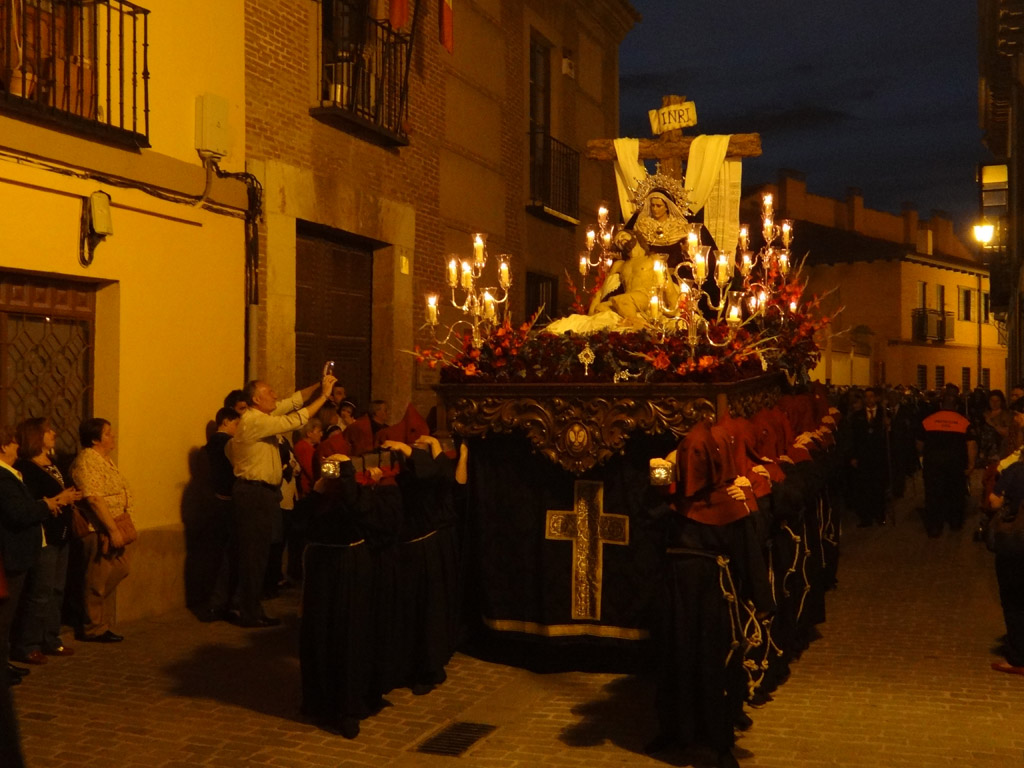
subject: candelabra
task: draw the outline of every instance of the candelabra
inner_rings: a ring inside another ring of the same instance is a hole
[[[473,345],[479,346],[484,332],[499,321],[499,309],[503,320],[506,311],[510,287],[512,282],[509,257],[506,253],[498,256],[497,280],[498,287],[480,285],[488,259],[485,234],[479,232],[473,236],[473,258],[464,260],[453,254],[449,258],[447,266],[447,282],[451,292],[451,305],[464,315],[449,327],[448,336],[456,327],[467,326],[471,330]],[[436,330],[439,323],[439,294],[428,294],[426,298],[427,322],[436,341]]]
[[[779,291],[786,283],[791,264],[790,246],[793,234],[793,223],[789,220],[775,221],[772,194],[765,194],[762,203],[762,233],[766,244],[757,252],[750,251],[749,226],[740,227],[738,247],[731,252],[723,249],[713,254],[710,246],[701,244],[702,223],[691,223],[686,239],[686,258],[671,271],[664,256],[654,256],[655,285],[651,290],[648,320],[660,332],[685,332],[692,353],[700,342],[718,347],[730,344],[741,325],[752,321],[761,325],[770,311],[783,311],[775,299]],[[716,319],[719,327],[724,323],[726,334],[723,340],[717,342],[710,332],[710,319]],[[742,289],[729,290],[734,284],[737,268],[742,279]],[[717,302],[706,288],[710,283],[717,288]],[[795,300],[788,307],[791,313],[797,309]],[[712,314],[706,318],[702,305]]]
[[[598,230],[589,229],[586,234],[586,251],[581,252],[579,259],[579,271],[583,279],[583,289],[586,290],[586,279],[591,269],[598,269],[598,274],[602,275],[606,273],[613,263],[612,245],[616,229],[615,225],[609,224],[609,210],[603,203],[598,209]]]

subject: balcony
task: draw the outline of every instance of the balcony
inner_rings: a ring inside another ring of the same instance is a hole
[[[148,10],[123,0],[5,0],[0,3],[0,112],[118,143],[138,147],[149,147],[148,60]]]
[[[392,146],[407,145],[408,79],[410,61],[411,35],[394,30],[388,22],[371,18],[360,4],[335,0],[334,4],[325,3],[325,12],[333,11],[325,17],[321,105],[310,110],[311,115],[325,122],[335,124],[382,144]]]
[[[912,340],[920,342],[930,341],[935,342],[942,342],[954,340],[954,320],[953,313],[939,310],[919,308],[912,310]]]
[[[579,151],[553,138],[546,131],[534,131],[531,135],[531,166],[530,171],[531,199],[527,209],[534,213],[574,227],[579,223]]]

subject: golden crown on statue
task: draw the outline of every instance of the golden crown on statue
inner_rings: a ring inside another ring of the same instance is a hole
[[[660,163],[656,163],[656,172],[643,179],[639,179],[634,187],[630,188],[630,200],[634,205],[636,210],[640,208],[650,193],[657,189],[668,193],[685,215],[689,213],[689,194],[680,181],[661,172]]]

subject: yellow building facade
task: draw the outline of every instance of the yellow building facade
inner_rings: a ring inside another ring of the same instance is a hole
[[[808,285],[804,296],[822,296],[822,311],[836,317],[822,339],[822,360],[810,376],[837,385],[902,385],[934,390],[950,382],[968,390],[980,385],[1006,392],[1006,347],[1003,332],[990,305],[989,270],[954,233],[951,219],[937,211],[925,222],[909,204],[900,215],[865,208],[861,191],[852,188],[844,201],[808,194],[803,176],[784,171],[778,184],[764,189],[775,193],[780,215],[794,220],[793,250],[797,260],[806,256],[803,275]],[[752,211],[759,198],[756,194],[746,201],[745,208]]]
[[[4,365],[0,386],[4,421],[49,416],[61,431],[61,450],[71,452],[81,419],[97,415],[112,422],[119,444],[113,457],[134,490],[140,539],[131,549],[132,573],[117,592],[119,620],[159,613],[184,603],[185,509],[192,481],[189,455],[206,441],[205,430],[227,392],[243,383],[246,271],[245,214],[250,205],[244,181],[208,173],[197,151],[197,133],[212,143],[224,173],[245,171],[244,23],[243,0],[145,0],[145,7],[123,2],[64,4],[25,0],[24,20],[0,18],[4,70],[0,102],[0,313]],[[207,122],[196,132],[197,96]]]

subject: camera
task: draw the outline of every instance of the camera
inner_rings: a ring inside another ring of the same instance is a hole
[[[329,360],[325,362],[322,375],[325,376],[334,374],[335,364],[333,360]]]
[[[321,464],[321,474],[324,478],[335,479],[340,476],[340,463],[338,460],[330,459],[324,459]]]

